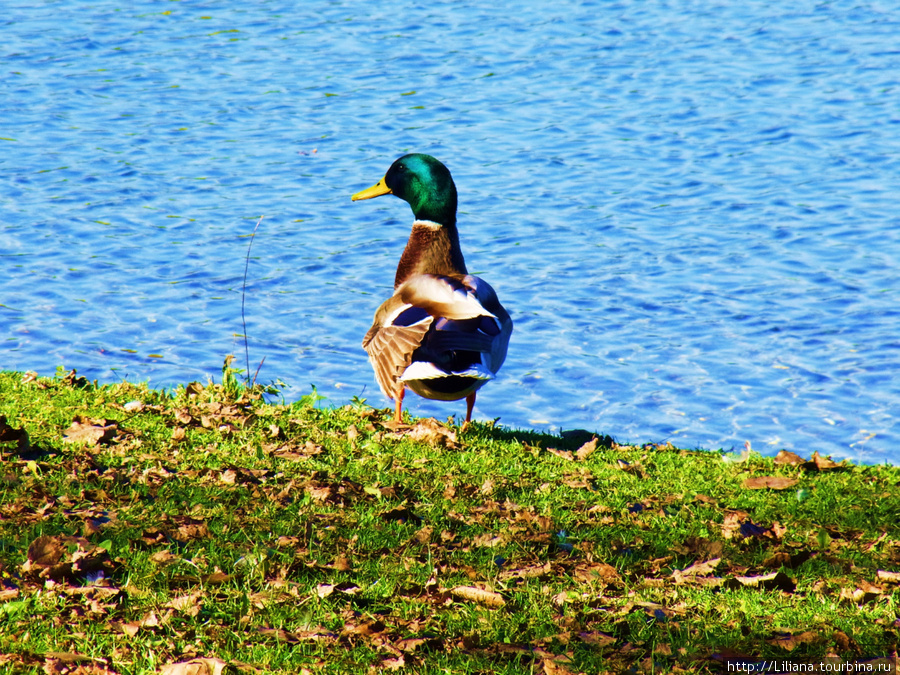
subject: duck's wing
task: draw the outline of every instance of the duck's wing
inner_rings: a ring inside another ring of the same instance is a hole
[[[503,363],[512,329],[512,323],[508,313],[500,304],[494,291],[485,281],[473,276],[416,275],[398,287],[393,296],[379,307],[373,324],[362,342],[373,365],[378,383],[385,395],[392,399],[402,381],[427,377],[420,371],[430,362],[427,378],[458,376],[475,377],[482,380],[491,379]],[[445,370],[446,355],[455,352],[473,352],[482,354],[481,365],[467,368],[462,372],[452,368]]]
[[[509,342],[513,329],[513,322],[508,312],[501,304],[493,288],[481,278],[467,274],[461,281],[477,299],[488,315],[492,317],[495,322],[497,333],[482,321],[482,331],[491,335],[491,349],[485,352],[488,360],[485,365],[492,373],[496,374],[505,360]]]
[[[433,321],[433,317],[423,312],[421,316],[399,316],[410,307],[395,295],[381,305],[376,312],[374,322],[361,343],[368,354],[381,390],[390,400],[395,398],[399,378],[412,361],[413,352],[420,346]],[[410,325],[403,325],[405,319],[411,320]]]
[[[481,316],[494,317],[492,313],[486,309],[479,295],[479,291],[484,295],[491,294],[496,301],[496,296],[490,286],[476,277],[466,275],[459,278],[440,275],[422,274],[410,278],[395,291],[395,297],[399,297],[404,304],[420,308],[433,317],[441,317],[452,320],[459,320],[475,318]]]
[[[405,306],[417,307],[435,318],[433,329],[428,333],[422,354],[423,359],[427,353],[458,351],[480,352],[483,356],[483,366],[491,373],[496,373],[505,359],[513,325],[509,314],[500,303],[493,288],[481,278],[471,275],[461,275],[457,277],[424,274],[411,278],[396,290],[395,295],[403,301]]]

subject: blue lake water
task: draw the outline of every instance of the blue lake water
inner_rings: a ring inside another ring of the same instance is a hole
[[[900,16],[890,2],[523,2],[513,12],[484,3],[399,1],[389,6],[340,0],[301,2],[10,2],[0,18],[0,204],[0,368],[53,373],[60,364],[106,383],[126,378],[164,387],[219,375],[225,353],[242,355],[241,291],[248,237],[262,214],[247,279],[246,311],[252,369],[265,357],[260,380],[284,379],[288,401],[316,388],[335,405],[359,396],[386,407],[360,344],[377,306],[388,294],[412,218],[407,204],[391,197],[351,204],[350,194],[377,181],[397,156],[412,151],[434,154],[451,168],[460,194],[459,227],[469,269],[492,283],[517,323],[501,377],[481,391],[475,417],[540,430],[580,427],[612,435],[621,442],[663,442],[712,449],[751,446],[768,455],[783,447],[807,456],[815,450],[864,462],[900,462],[900,334]],[[460,415],[465,403],[437,404],[410,395],[413,415]]]

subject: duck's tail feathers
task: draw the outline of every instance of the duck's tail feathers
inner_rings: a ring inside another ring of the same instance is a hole
[[[474,364],[463,371],[455,372],[448,372],[439,368],[430,362],[418,361],[414,361],[404,372],[399,381],[424,380],[451,377],[463,377],[486,381],[494,379],[496,375],[481,364]]]

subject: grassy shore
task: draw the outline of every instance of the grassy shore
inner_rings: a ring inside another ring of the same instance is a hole
[[[0,671],[39,673],[364,673],[368,672],[479,673],[723,672],[725,658],[896,657],[900,624],[900,468],[841,465],[816,456],[732,457],[655,445],[626,446],[586,433],[546,435],[476,423],[465,430],[426,419],[395,429],[387,412],[359,403],[332,410],[312,396],[291,405],[272,405],[225,370],[224,384],[191,384],[168,393],[129,383],[97,387],[70,373],[51,378],[0,372]]]

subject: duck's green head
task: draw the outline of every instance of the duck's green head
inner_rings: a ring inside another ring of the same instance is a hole
[[[457,198],[456,188],[449,171],[442,163],[430,155],[422,154],[408,154],[396,160],[391,166],[382,180],[375,185],[352,196],[353,201],[368,199],[387,194],[393,194],[409,203],[416,219],[433,221],[446,225],[454,225],[456,220]]]

